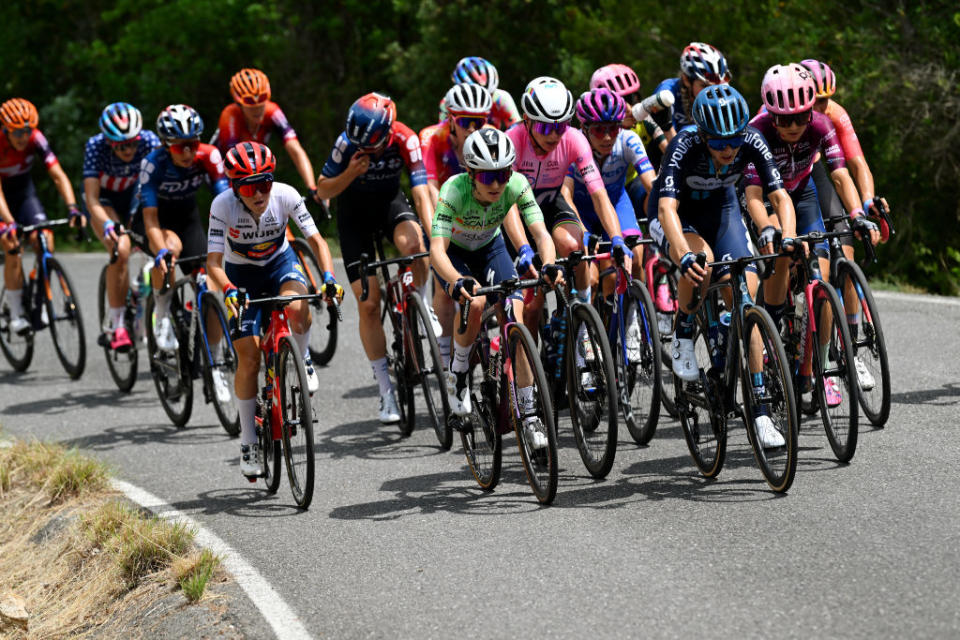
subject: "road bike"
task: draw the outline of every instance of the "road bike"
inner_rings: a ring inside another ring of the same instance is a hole
[[[309,346],[312,362],[318,366],[325,366],[330,362],[336,350],[338,334],[338,318],[336,310],[321,298],[312,298],[309,303],[313,320],[311,325]],[[309,294],[321,293],[323,286],[323,271],[307,240],[299,236],[290,240],[290,244],[304,269],[304,274],[307,281],[307,290]]]
[[[15,371],[25,372],[33,359],[35,334],[45,328],[49,328],[57,356],[63,368],[71,379],[79,379],[85,369],[86,359],[85,333],[82,315],[75,289],[65,268],[49,249],[47,235],[42,231],[69,224],[69,219],[58,219],[27,226],[17,227],[16,232],[20,240],[35,231],[39,248],[33,268],[25,282],[21,281],[22,309],[31,324],[19,334],[13,331],[11,325],[12,320],[7,288],[4,284],[0,292],[0,350]]]

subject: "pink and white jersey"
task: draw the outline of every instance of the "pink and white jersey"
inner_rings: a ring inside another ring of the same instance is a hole
[[[513,140],[517,156],[513,168],[525,176],[531,184],[538,204],[542,205],[553,201],[559,192],[569,167],[573,165],[586,186],[588,193],[592,194],[604,188],[604,182],[594,160],[592,151],[587,138],[578,130],[568,126],[556,149],[544,156],[537,155],[534,144],[524,123],[520,122],[505,132]]]

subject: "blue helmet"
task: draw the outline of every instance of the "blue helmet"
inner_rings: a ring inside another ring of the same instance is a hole
[[[109,105],[104,109],[99,120],[99,126],[105,137],[114,142],[121,142],[137,138],[142,128],[142,113],[135,107],[125,102],[118,102]]]
[[[726,137],[738,135],[746,128],[749,120],[749,113],[746,101],[740,93],[728,84],[720,84],[704,88],[697,96],[693,103],[692,112],[693,119],[698,127],[709,136]]]
[[[346,122],[346,136],[351,143],[361,148],[379,147],[388,142],[393,122],[396,118],[396,108],[391,98],[383,94],[373,92],[363,96],[355,101],[349,110]]]
[[[458,62],[451,76],[453,83],[463,83],[476,84],[485,87],[491,94],[495,92],[498,86],[499,80],[499,76],[495,67],[488,61],[481,57],[465,57]]]
[[[204,128],[202,119],[196,110],[186,104],[176,104],[166,107],[157,118],[156,131],[159,137],[164,140],[179,139],[192,139],[199,138]]]

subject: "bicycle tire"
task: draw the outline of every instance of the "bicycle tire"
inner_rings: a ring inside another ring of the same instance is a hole
[[[316,299],[308,302],[314,319],[311,325],[309,348],[314,365],[325,366],[330,362],[336,350],[338,337],[338,323],[336,314],[334,309],[322,300]],[[323,283],[323,273],[308,241],[298,236],[291,243],[304,269],[308,285],[308,294],[320,293]]]
[[[8,292],[4,283],[0,282],[0,350],[13,369],[18,372],[24,372],[30,367],[34,353],[34,333],[31,328],[25,335],[16,335],[10,328],[11,317],[10,308],[7,300]],[[21,283],[20,292],[25,290]]]
[[[448,423],[449,407],[443,376],[443,369],[439,348],[425,304],[418,292],[411,292],[407,298],[408,325],[415,358],[413,374],[420,384],[428,416],[442,450],[450,450],[453,441],[452,428]]]
[[[534,453],[535,449],[526,432],[524,421],[525,416],[521,415],[520,401],[515,374],[510,376],[512,384],[508,387],[510,413],[527,479],[538,501],[543,504],[551,504],[555,497],[558,483],[558,468],[557,441],[551,396],[538,351],[529,330],[520,323],[510,325],[507,333],[509,360],[514,367],[517,362],[518,349],[522,349],[531,370],[536,414],[541,420],[541,430],[547,441],[547,446],[536,450],[543,453]]]
[[[647,445],[655,434],[659,418],[661,397],[661,349],[659,332],[656,326],[655,307],[649,293],[640,281],[633,280],[629,284],[626,300],[636,305],[636,319],[639,332],[641,358],[639,362],[629,362],[626,369],[627,396],[630,406],[629,417],[625,416],[625,423],[636,444]]]
[[[687,383],[673,375],[671,367],[671,373],[677,412],[684,438],[692,458],[699,471],[704,477],[713,478],[719,474],[724,465],[727,446],[727,419],[721,405],[719,379],[700,370],[700,378],[697,382]],[[710,362],[703,317],[698,312],[694,328],[694,340],[697,362],[702,364]]]
[[[842,305],[834,287],[819,280],[814,286],[812,318],[816,318],[817,331],[813,334],[813,384],[817,395],[821,418],[832,450],[839,462],[849,462],[855,453],[858,437],[858,420],[857,375],[852,357],[853,349]],[[827,370],[827,364],[821,360],[821,350],[818,346],[822,337],[824,304],[828,307],[833,319],[829,339],[828,350],[834,357],[835,367]],[[825,385],[829,376],[840,382],[841,402],[833,406],[827,404]]]
[[[273,440],[271,423],[272,419],[270,412],[266,411],[262,400],[258,398],[256,408],[258,421],[257,428],[258,439],[260,443],[263,466],[263,474],[262,479],[266,485],[266,489],[269,494],[274,494],[278,491],[281,479],[282,445],[280,440]],[[265,380],[262,369],[258,377],[258,388],[263,389]]]
[[[201,298],[201,308],[204,314],[199,327],[206,337],[208,314],[214,314],[212,320],[219,324],[222,331],[218,349],[214,353],[214,346],[210,344],[208,338],[200,340],[203,363],[203,378],[216,414],[225,432],[232,437],[237,437],[240,433],[239,415],[233,395],[233,385],[238,363],[238,359],[229,336],[230,329],[227,309],[219,297],[211,291],[206,291]],[[214,369],[219,369],[227,381],[231,392],[231,399],[226,403],[222,403],[217,396],[213,376]],[[209,350],[204,345],[209,346]]]
[[[471,390],[471,412],[459,429],[461,441],[469,468],[480,488],[485,491],[492,491],[499,483],[502,467],[502,437],[499,423],[502,394],[507,393],[504,375],[497,379],[489,378],[487,370],[488,358],[479,358],[480,340],[475,345],[470,361],[476,362],[468,378]],[[465,419],[451,414],[447,422],[463,421]]]
[[[75,289],[66,271],[56,258],[51,256],[46,261],[48,287],[44,302],[47,308],[50,330],[56,353],[61,364],[71,379],[75,380],[81,377],[86,365],[86,351],[85,332],[82,314],[79,302],[74,295]],[[75,336],[66,335],[71,329],[75,332]],[[75,352],[69,348],[76,344]],[[58,291],[62,298],[58,300]]]
[[[98,316],[103,349],[108,369],[112,379],[120,391],[124,393],[129,393],[135,384],[137,376],[138,360],[138,351],[136,342],[126,351],[121,352],[111,348],[109,342],[106,316],[108,307],[107,282],[106,284],[108,264],[101,271],[98,289]],[[127,300],[125,302],[124,320],[126,325],[129,308],[130,293],[128,288]],[[135,333],[132,327],[126,326],[131,339],[136,340]]]
[[[280,339],[278,358],[278,382],[280,389],[281,416],[283,420],[282,431],[283,449],[291,492],[298,507],[305,510],[309,508],[314,490],[315,461],[312,408],[308,387],[307,376],[302,356],[292,338],[288,336]]]
[[[618,432],[617,415],[619,411],[617,385],[611,349],[599,315],[593,307],[583,302],[573,301],[568,313],[566,371],[567,393],[571,423],[577,447],[584,465],[592,476],[599,479],[608,476],[615,460]],[[591,349],[581,348],[581,327],[589,342]],[[590,374],[589,387],[584,384],[583,374]],[[582,365],[576,362],[582,358]]]
[[[745,338],[739,357],[740,379],[743,402],[743,414],[749,440],[760,470],[771,489],[778,493],[786,492],[792,484],[796,473],[798,446],[798,418],[790,368],[781,339],[769,314],[761,307],[753,306],[746,309],[743,316],[743,329],[742,334]],[[764,449],[759,441],[754,420],[754,408],[758,403],[754,396],[755,391],[751,382],[748,364],[752,347],[751,337],[754,326],[758,329],[763,352],[760,356],[763,362],[764,386],[766,404],[771,405],[770,413],[775,427],[784,438],[784,445],[775,449]]]
[[[160,352],[157,346],[154,331],[155,292],[149,296],[145,306],[144,319],[146,326],[148,360],[152,379],[165,413],[174,425],[183,428],[191,416],[193,401],[193,390],[192,379],[185,361],[187,353],[186,337],[179,323],[172,321],[173,330],[179,345],[178,349],[172,353]],[[171,301],[171,314],[180,303],[177,285]]]
[[[661,375],[660,390],[661,406],[673,419],[679,417],[675,404],[672,364],[672,348],[673,330],[668,334],[659,333],[661,349]],[[677,287],[674,272],[670,271],[666,274],[666,278],[672,300],[677,300]],[[676,317],[674,313],[672,325],[676,325]]]
[[[859,331],[857,337],[851,336],[856,357],[868,370],[873,369],[874,385],[872,389],[865,390],[858,379],[858,397],[865,416],[875,427],[884,427],[889,418],[891,406],[891,378],[886,346],[878,309],[866,278],[859,265],[851,261],[841,260],[837,266],[835,277],[836,287],[842,297],[846,279],[850,278],[854,284],[860,305]]]

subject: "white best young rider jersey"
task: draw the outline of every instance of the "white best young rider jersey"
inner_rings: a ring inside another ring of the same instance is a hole
[[[266,265],[288,248],[285,232],[288,220],[293,219],[307,239],[318,232],[311,215],[307,209],[303,198],[291,185],[275,182],[271,191],[268,207],[257,221],[231,189],[219,194],[212,202],[208,230],[208,253],[222,252],[226,263],[248,265]]]

